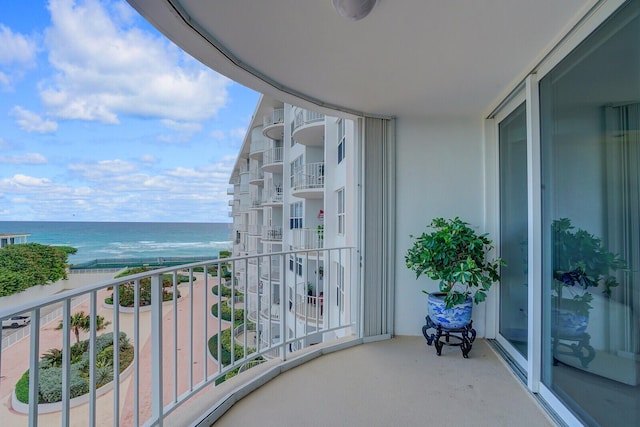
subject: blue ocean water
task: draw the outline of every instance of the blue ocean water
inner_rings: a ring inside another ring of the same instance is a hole
[[[218,256],[220,250],[229,249],[231,244],[229,223],[154,223],[132,222],[66,222],[0,221],[0,233],[29,233],[28,242],[52,245],[65,245],[77,248],[79,252],[70,256],[68,263],[77,264],[97,259],[114,258],[146,258],[202,256],[214,258]]]

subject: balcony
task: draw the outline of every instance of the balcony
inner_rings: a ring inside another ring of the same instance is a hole
[[[261,168],[251,169],[249,176],[249,184],[254,185],[261,187],[264,185],[264,172]]]
[[[324,296],[316,296],[296,295],[295,315],[299,319],[314,324],[322,324],[324,315]]]
[[[436,356],[432,347],[426,347],[423,337],[396,337],[392,339],[360,345],[350,342],[342,343],[349,348],[316,358],[306,364],[277,377],[236,403],[233,408],[216,421],[216,427],[265,424],[263,407],[273,414],[285,414],[288,420],[308,420],[312,413],[313,425],[330,425],[413,426],[424,425],[443,426],[480,424],[498,426],[545,427],[555,425],[525,390],[513,374],[506,369],[487,341],[480,339],[475,342],[469,359],[463,359],[456,347],[445,347],[442,357]],[[274,361],[268,361],[246,375],[266,375]],[[322,353],[322,344],[306,357]],[[328,410],[318,410],[318,401]],[[322,381],[318,380],[318,372],[322,372]],[[390,405],[390,392],[394,402]],[[294,358],[292,366],[299,362]]]
[[[226,190],[227,195],[233,195],[234,193],[234,186],[230,186],[228,187],[227,188],[227,192]]]
[[[262,237],[263,241],[271,241],[282,242],[282,236],[283,232],[282,227],[278,226],[265,226],[262,231]]]
[[[296,168],[293,173],[293,184],[291,190],[293,196],[309,199],[319,199],[324,197],[324,162],[318,162],[316,163],[308,163]]]
[[[283,195],[282,186],[278,185],[268,189],[265,189],[263,193],[263,206],[281,206],[283,203]]]
[[[266,143],[263,139],[255,139],[251,141],[250,148],[249,156],[250,158],[259,160],[262,158]]]
[[[263,134],[267,137],[273,140],[282,140],[284,136],[284,108],[280,109],[274,109],[271,113],[264,116],[263,119]]]
[[[293,241],[292,244],[294,249],[299,250],[306,250],[321,249],[323,246],[323,229],[301,228],[303,229],[293,229],[292,232]]]
[[[264,152],[262,169],[266,172],[275,173],[282,173],[283,167],[283,147],[274,147],[268,149]]]
[[[295,113],[292,133],[292,137],[299,144],[310,146],[321,146],[324,142],[324,121],[325,115],[311,111],[298,108]]]

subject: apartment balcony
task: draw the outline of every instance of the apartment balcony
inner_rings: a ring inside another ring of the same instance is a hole
[[[263,241],[271,241],[282,242],[283,230],[281,226],[265,226],[262,231],[262,237]]]
[[[233,195],[234,193],[234,186],[231,186],[227,187],[227,195]]]
[[[261,187],[264,186],[264,172],[261,168],[251,169],[249,176],[249,184],[254,185]]]
[[[324,317],[324,296],[316,296],[296,295],[295,314],[296,318],[314,324],[322,324]]]
[[[317,113],[309,110],[298,108],[295,113],[292,134],[292,138],[299,144],[310,146],[321,146],[324,142],[325,118],[324,114]]]
[[[269,114],[263,116],[263,135],[273,140],[282,140],[284,136],[284,109],[282,108],[280,109],[275,109]]]
[[[261,236],[262,232],[262,225],[256,224],[249,224],[248,227],[248,232],[249,236]]]
[[[240,184],[239,189],[238,195],[239,193],[240,195],[249,193],[249,185],[247,184]]]
[[[280,282],[280,272],[281,268],[280,263],[280,259],[277,257],[273,258],[269,262],[269,257],[265,257],[265,260],[261,263],[261,267],[260,276],[263,282],[267,283],[272,282]]]
[[[263,197],[262,206],[281,206],[283,203],[283,196],[282,185],[263,190]]]
[[[291,190],[291,194],[294,196],[307,199],[320,199],[324,197],[324,162],[319,162],[315,163],[307,163],[295,169],[293,173],[293,184]]]
[[[266,145],[266,141],[262,139],[255,139],[251,141],[250,148],[249,156],[250,158],[259,160],[262,159],[264,150],[265,150]]]
[[[70,397],[72,375],[62,375],[62,402],[48,414],[43,405],[26,405],[24,414],[17,411],[15,401],[1,407],[3,425],[69,425],[72,418],[74,425],[160,425],[177,426],[197,424],[223,426],[244,425],[248,422],[265,423],[264,407],[298,423],[313,414],[313,422],[322,425],[340,424],[349,425],[423,425],[427,423],[451,425],[451,414],[463,406],[471,420],[480,420],[489,425],[549,426],[553,424],[496,354],[489,343],[481,338],[475,341],[469,359],[464,359],[457,347],[445,347],[441,357],[419,337],[401,337],[362,345],[359,323],[325,325],[327,318],[309,333],[298,330],[294,338],[261,340],[256,352],[237,357],[233,351],[228,365],[218,364],[211,351],[221,354],[221,340],[217,340],[218,348],[212,347],[210,337],[222,335],[231,325],[211,316],[211,306],[219,301],[209,290],[219,283],[217,277],[204,274],[210,267],[230,264],[232,272],[253,257],[217,260],[167,268],[97,283],[0,310],[0,320],[24,313],[30,313],[31,322],[20,340],[3,339],[0,355],[0,398],[9,403],[15,385],[26,371],[39,372],[39,356],[50,348],[62,348],[62,373],[73,372],[69,357],[73,340],[70,316],[83,310],[92,319],[99,315],[110,323],[104,331],[81,332],[81,339],[87,339],[90,348],[95,348],[98,334],[125,332],[136,355],[127,371],[120,375],[116,367],[113,373],[117,379],[106,392],[89,382],[89,392],[80,404]],[[286,317],[289,304],[273,304],[260,309],[264,325]],[[133,305],[128,311],[118,307],[124,296],[120,286],[133,287]],[[39,401],[40,375],[30,375],[29,401]],[[148,306],[141,303],[140,281],[150,279],[150,300]],[[251,335],[251,316],[255,325],[258,315],[241,309],[243,323]],[[95,352],[88,357],[89,374],[95,379],[98,362]],[[357,253],[351,248],[323,249],[347,254],[355,266]],[[284,252],[271,256],[279,262],[305,253]],[[167,274],[172,284],[164,289],[173,298],[163,303],[163,278]],[[341,336],[313,346],[308,345],[319,336],[332,337],[337,330]],[[243,327],[231,331],[234,344],[243,346],[245,339],[237,340]],[[221,383],[235,369],[246,371]],[[387,393],[380,393],[380,389],[393,390],[393,405]],[[114,303],[106,307],[102,302],[110,295]],[[280,287],[280,299],[285,300],[286,287]],[[353,295],[360,295],[358,283],[354,283]],[[223,417],[226,406],[234,403],[234,407]],[[328,410],[317,411],[320,400]],[[245,303],[238,300],[233,305],[238,309]],[[186,282],[179,284],[179,275],[186,277]],[[55,328],[62,318],[62,330]],[[288,425],[284,418],[276,424]],[[243,401],[238,398],[252,391]],[[336,394],[335,390],[354,390]],[[330,315],[325,311],[316,318]],[[323,303],[330,304],[330,296]]]
[[[318,228],[314,229],[310,228],[303,228],[299,229],[295,229],[291,230],[293,240],[292,245],[294,249],[299,250],[306,250],[321,249],[323,246],[323,230]]]
[[[266,172],[275,173],[282,173],[283,167],[283,147],[273,147],[268,149],[264,152],[262,169]]]
[[[247,224],[237,222],[233,224],[234,231],[235,230],[241,232],[247,232],[248,230]]]

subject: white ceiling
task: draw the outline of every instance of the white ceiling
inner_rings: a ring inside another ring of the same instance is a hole
[[[305,105],[298,97],[353,112],[384,116],[465,115],[483,113],[528,73],[595,0],[379,0],[370,15],[361,21],[352,22],[339,17],[333,8],[331,0],[211,0],[128,0],[139,12],[181,47],[212,68],[240,83],[287,102]]]

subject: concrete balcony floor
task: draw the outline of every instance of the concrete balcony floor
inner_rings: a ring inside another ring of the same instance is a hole
[[[484,339],[475,340],[468,359],[464,359],[458,347],[445,347],[440,357],[436,356],[434,346],[428,347],[423,337],[397,337],[393,339],[360,345],[322,356],[281,374],[238,402],[215,423],[216,427],[249,425],[278,426],[423,426],[427,425],[460,426],[551,426],[556,425]]]

